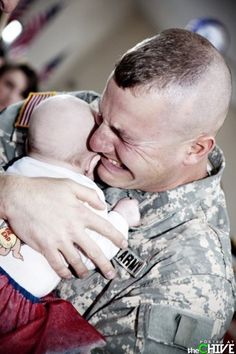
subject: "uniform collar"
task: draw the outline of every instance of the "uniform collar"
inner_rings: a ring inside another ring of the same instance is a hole
[[[220,182],[225,163],[223,154],[219,147],[216,147],[209,156],[209,161],[211,165],[211,174],[206,178],[182,185],[174,189],[162,192],[153,193],[145,192],[138,190],[124,190],[116,188],[108,187],[105,191],[107,201],[113,206],[118,200],[127,196],[138,200],[141,214],[141,224],[138,228],[150,228],[150,225],[158,223],[158,228],[160,232],[164,231],[166,227],[170,228],[170,223],[174,227],[178,224],[192,218],[196,214],[200,204],[203,208],[207,198],[207,208],[212,203],[215,197],[219,194]],[[188,212],[181,212],[187,208]],[[176,216],[176,223],[175,220],[175,214]]]

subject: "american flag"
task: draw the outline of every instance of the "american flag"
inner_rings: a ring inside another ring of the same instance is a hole
[[[54,71],[61,63],[66,57],[68,53],[65,51],[64,51],[60,53],[47,62],[39,72],[38,75],[41,82],[46,81],[51,75]]]
[[[29,20],[29,22],[23,27],[23,31],[19,37],[11,44],[9,49],[9,53],[11,57],[22,55],[26,49],[29,45],[35,38],[40,32],[44,26],[48,24],[48,22],[52,20],[64,6],[64,2],[63,1],[59,1],[59,2],[46,9],[46,11],[39,13]]]
[[[40,92],[34,93],[30,93],[28,97],[24,103],[19,113],[19,115],[16,120],[15,127],[20,128],[28,128],[32,111],[40,102],[56,94],[56,92]]]

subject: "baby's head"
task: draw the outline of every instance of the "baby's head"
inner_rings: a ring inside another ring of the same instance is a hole
[[[92,172],[100,156],[88,149],[88,141],[89,137],[92,132],[95,125],[94,119],[89,105],[85,102],[71,95],[58,95],[53,97],[49,98],[42,102],[33,110],[30,121],[28,140],[28,155],[42,161],[69,168],[75,171],[92,177]]]

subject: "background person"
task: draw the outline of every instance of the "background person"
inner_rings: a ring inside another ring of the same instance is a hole
[[[38,89],[38,78],[36,73],[34,69],[27,64],[10,63],[6,63],[0,67],[0,111],[1,111],[8,106],[12,104],[22,100],[27,97],[30,92],[36,92]]]
[[[31,220],[30,216],[37,215],[38,223],[47,221],[51,252],[47,254],[48,260],[61,275],[68,275],[58,255],[58,249],[69,259],[73,259],[73,265],[80,276],[85,272],[80,259],[74,263],[73,243],[79,244],[85,251],[90,248],[91,259],[113,280],[106,279],[98,272],[85,279],[67,281],[60,287],[60,295],[70,300],[84,315],[88,320],[106,335],[107,345],[103,352],[130,353],[181,353],[204,338],[208,340],[218,340],[222,338],[230,322],[234,309],[234,278],[232,269],[228,219],[223,191],[219,185],[224,166],[223,154],[215,145],[215,137],[227,114],[231,93],[231,78],[229,70],[222,57],[210,43],[199,35],[180,29],[170,29],[139,44],[126,53],[116,66],[99,101],[99,110],[96,116],[98,126],[90,140],[91,148],[102,155],[97,172],[102,181],[114,188],[106,188],[106,198],[112,206],[125,195],[137,197],[141,211],[141,227],[131,229],[129,236],[129,250],[119,253],[113,263],[118,277],[112,275],[110,265],[84,235],[83,229],[92,224],[89,213],[76,206],[72,209],[69,203],[80,193],[84,196],[84,190],[80,188],[73,192],[66,189],[63,183],[56,182],[1,178],[1,212],[20,236],[37,249],[45,250],[43,233],[37,232],[34,221],[27,230],[19,220],[19,215],[25,220]],[[59,233],[55,236],[46,215],[39,207],[41,200],[56,200],[57,209],[53,219],[59,223]],[[63,207],[78,233],[73,235],[69,245],[62,241],[67,225],[60,218],[60,199],[63,195]],[[130,274],[130,259],[138,259],[142,266],[140,272]],[[91,102],[99,97],[91,93],[80,93],[81,97]],[[28,196],[39,187],[44,188],[44,196],[34,193],[34,202]],[[98,219],[92,218],[94,229],[98,226]],[[104,226],[103,234],[107,235],[107,224],[99,224]],[[209,161],[212,167],[207,169]],[[77,214],[81,213],[79,221]],[[117,243],[122,243],[119,237]]]

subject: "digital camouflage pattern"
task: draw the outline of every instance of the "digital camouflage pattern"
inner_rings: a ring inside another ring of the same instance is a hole
[[[115,280],[107,280],[98,272],[94,271],[84,280],[75,279],[61,282],[58,291],[60,296],[71,301],[81,314],[102,333],[106,336],[107,344],[106,348],[94,349],[92,353],[115,353],[179,354],[185,352],[190,347],[196,348],[201,340],[218,340],[222,338],[231,320],[234,310],[235,287],[231,256],[231,249],[229,237],[229,225],[224,195],[220,185],[224,164],[223,154],[219,148],[215,148],[209,158],[212,166],[211,175],[204,179],[187,184],[166,192],[150,193],[134,190],[124,190],[109,187],[104,189],[107,201],[111,207],[120,199],[126,196],[136,198],[139,202],[141,217],[141,226],[131,228],[129,235],[129,249],[144,261],[145,265],[137,275],[133,276],[115,260],[111,261],[118,272]],[[14,119],[12,115],[20,108],[16,105],[6,111],[0,118],[2,158],[2,165],[23,152],[22,143],[13,141],[19,132],[13,132]],[[98,97],[92,93],[79,93],[79,97],[84,98],[90,102]]]

